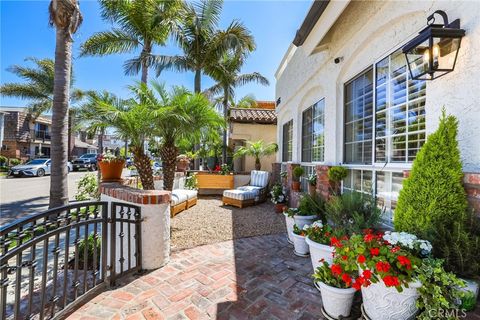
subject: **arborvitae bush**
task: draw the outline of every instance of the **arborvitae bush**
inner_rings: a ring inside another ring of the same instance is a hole
[[[465,192],[462,182],[463,175],[459,149],[456,138],[457,134],[457,120],[453,115],[446,116],[444,110],[437,131],[430,135],[417,155],[412,167],[411,174],[403,183],[403,187],[400,193],[394,219],[395,230],[408,232],[424,237],[436,230],[439,225],[450,227],[455,221],[464,216],[468,206]]]

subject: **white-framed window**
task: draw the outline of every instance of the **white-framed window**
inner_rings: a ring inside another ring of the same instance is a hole
[[[325,107],[325,100],[323,99],[302,112],[302,149],[301,162],[324,162],[324,129]]]
[[[301,186],[301,190],[303,190],[303,192],[307,192],[308,190],[308,178],[311,174],[315,172],[315,166],[313,165],[304,165],[302,164],[301,166],[304,170],[304,174],[300,179]]]
[[[293,120],[290,120],[283,125],[282,130],[282,160],[283,162],[292,161],[293,143]]]
[[[347,191],[356,191],[372,195],[373,193],[373,185],[372,176],[373,172],[372,170],[356,169],[352,169],[348,171],[347,177],[343,181],[343,189]]]

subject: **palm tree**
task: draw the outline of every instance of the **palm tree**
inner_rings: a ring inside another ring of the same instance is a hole
[[[50,24],[56,28],[56,42],[54,72],[53,97],[52,112],[52,134],[51,141],[52,145],[51,156],[51,173],[50,196],[49,207],[52,208],[64,205],[68,203],[68,182],[67,178],[68,138],[68,123],[70,91],[72,49],[72,35],[76,32],[82,21],[82,17],[77,0],[51,0],[49,7],[49,12]]]
[[[153,46],[158,45],[163,46],[171,32],[177,28],[177,23],[181,20],[183,9],[183,2],[178,0],[100,0],[102,18],[115,26],[110,31],[97,32],[81,46],[81,55],[85,56],[90,55],[102,56],[112,54],[132,53],[137,51],[137,56],[124,63],[125,75],[137,75],[141,70],[141,81],[147,84],[148,74],[148,69],[155,64],[155,58],[152,54]]]
[[[121,99],[110,93],[106,92],[99,93],[91,92],[88,94],[87,101],[80,109],[79,116],[86,122],[90,132],[103,132],[108,127],[114,128],[116,136],[122,139],[129,139],[130,143],[130,149],[134,156],[134,164],[138,171],[142,185],[145,190],[154,190],[153,171],[150,163],[150,159],[146,153],[144,147],[147,140],[153,137],[154,125],[153,120],[154,114],[149,104],[141,102],[144,100],[138,98],[137,94],[139,86],[130,86],[131,92],[135,95],[137,99]],[[147,86],[142,83],[142,86]]]
[[[234,157],[251,156],[255,158],[255,170],[261,170],[261,164],[260,160],[262,157],[274,154],[278,151],[278,145],[275,143],[271,143],[266,145],[263,140],[253,142],[251,141],[247,141],[247,146],[240,147],[234,155]]]
[[[183,52],[183,55],[169,56],[161,55],[156,57],[157,76],[165,69],[175,70],[180,72],[191,71],[195,73],[194,86],[194,93],[201,93],[201,81],[202,73],[208,74],[207,70],[210,65],[216,64],[219,55],[231,49],[243,52],[247,51],[252,52],[255,48],[254,40],[248,29],[240,22],[236,20],[232,21],[228,27],[224,30],[219,30],[218,26],[223,5],[223,1],[209,0],[202,0],[202,1],[186,6],[186,13],[182,25],[178,31],[174,32],[174,36],[176,41]]]
[[[234,99],[235,95],[235,88],[245,85],[251,82],[255,82],[264,85],[269,85],[268,79],[259,73],[255,72],[246,74],[240,74],[240,71],[246,56],[244,53],[240,54],[237,53],[223,54],[222,56],[216,64],[209,67],[209,70],[212,77],[217,83],[206,91],[208,95],[215,95],[222,94],[223,114],[226,122],[228,119],[228,106],[230,99]],[[227,130],[225,130],[223,136],[223,143],[222,162],[226,164],[227,152]]]

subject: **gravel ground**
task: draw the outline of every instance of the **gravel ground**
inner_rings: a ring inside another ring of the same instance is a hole
[[[171,221],[172,240],[171,247],[173,251],[208,244],[234,239],[255,236],[281,233],[285,232],[285,224],[283,214],[278,214],[274,212],[274,207],[272,203],[268,201],[259,205],[248,207],[242,209],[230,206],[223,206],[221,199],[216,197],[200,198],[195,206],[176,215]]]

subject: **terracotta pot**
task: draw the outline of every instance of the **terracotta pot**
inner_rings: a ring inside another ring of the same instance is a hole
[[[293,181],[291,186],[293,191],[299,192],[300,190],[300,182],[298,181]]]
[[[176,170],[180,172],[184,172],[188,169],[190,162],[189,160],[182,159],[177,161]]]
[[[308,191],[309,195],[313,197],[314,195],[315,197],[316,190],[316,186],[314,185],[308,184]]]
[[[117,160],[113,161],[107,162],[102,161],[98,162],[100,169],[102,177],[102,182],[114,182],[121,181],[121,177],[125,162],[124,160]]]
[[[286,205],[282,203],[277,203],[279,204],[275,204],[275,213],[282,213],[284,210],[286,206]]]

